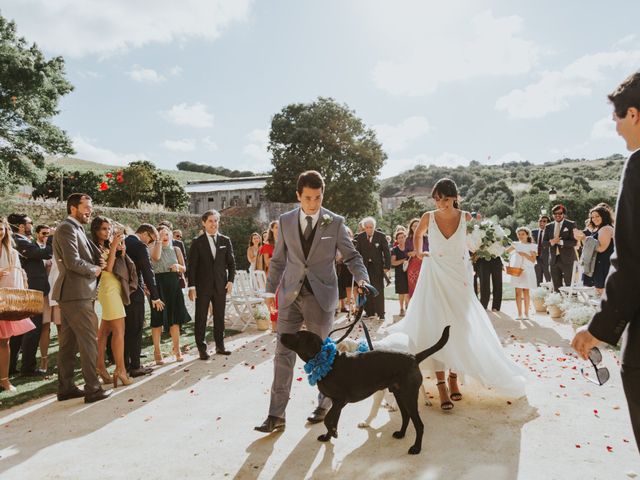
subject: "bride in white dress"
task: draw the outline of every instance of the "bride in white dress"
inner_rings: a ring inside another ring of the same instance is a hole
[[[422,367],[431,371],[435,371],[442,409],[449,410],[453,408],[452,400],[456,401],[462,398],[457,382],[457,372],[473,378],[484,385],[510,397],[518,398],[525,395],[525,380],[526,372],[507,357],[487,313],[475,295],[473,288],[472,273],[469,268],[469,256],[466,241],[466,224],[472,217],[458,208],[458,193],[456,184],[451,179],[440,179],[434,187],[431,195],[436,203],[437,210],[423,214],[414,236],[416,240],[415,251],[422,252],[422,239],[424,234],[428,235],[430,251],[417,254],[424,258],[415,292],[407,310],[404,319],[389,328],[389,332],[400,332],[408,335],[412,352],[416,353],[436,343],[446,325],[451,325],[449,341],[445,347],[422,363]],[[445,368],[449,368],[449,383],[445,383]]]

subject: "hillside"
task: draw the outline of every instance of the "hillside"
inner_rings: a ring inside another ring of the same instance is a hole
[[[121,167],[70,157],[59,158],[53,157],[48,157],[45,163],[52,163],[63,168],[68,171],[77,171],[81,172],[92,171],[99,174],[110,171],[114,171]],[[221,179],[226,177],[217,175],[195,172],[175,170],[160,170],[164,173],[170,175],[183,185],[190,181],[195,181]]]

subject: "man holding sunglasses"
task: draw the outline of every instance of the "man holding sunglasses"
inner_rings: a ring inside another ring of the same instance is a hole
[[[570,286],[572,281],[573,265],[577,258],[575,248],[577,242],[572,234],[575,227],[575,223],[565,218],[566,214],[566,208],[562,205],[555,205],[552,210],[554,220],[546,226],[542,243],[542,248],[548,248],[550,253],[550,270],[554,291],[558,292],[560,287],[564,286]]]
[[[633,152],[624,166],[616,209],[615,251],[611,258],[611,266],[601,303],[601,308],[588,325],[578,330],[572,342],[573,348],[585,359],[589,358],[593,364],[597,366],[598,360],[596,346],[601,340],[615,346],[624,332],[624,337],[621,352],[621,375],[637,445],[640,449],[640,296],[638,292],[638,280],[640,276],[640,193],[640,72],[636,72],[628,78],[612,93],[608,96],[614,107],[614,119],[618,134],[622,136],[626,142],[627,149]],[[601,374],[597,373],[599,383],[603,383],[600,378]]]

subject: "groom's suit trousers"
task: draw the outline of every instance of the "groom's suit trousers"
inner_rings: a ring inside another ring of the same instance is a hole
[[[292,304],[279,310],[277,326],[278,339],[274,359],[274,378],[271,390],[271,398],[269,410],[269,415],[281,418],[285,418],[285,410],[289,400],[294,368],[297,356],[295,352],[285,347],[280,340],[280,335],[284,333],[297,333],[304,324],[308,330],[318,335],[323,339],[327,337],[333,325],[334,315],[333,310],[329,312],[324,311],[312,293],[303,288]],[[331,399],[319,394],[318,398],[320,407],[328,409],[331,405]]]

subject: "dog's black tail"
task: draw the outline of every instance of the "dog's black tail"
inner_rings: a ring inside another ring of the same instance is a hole
[[[446,326],[444,329],[441,337],[436,344],[429,348],[415,355],[416,361],[419,363],[438,351],[444,347],[448,341],[449,335],[450,326]]]

